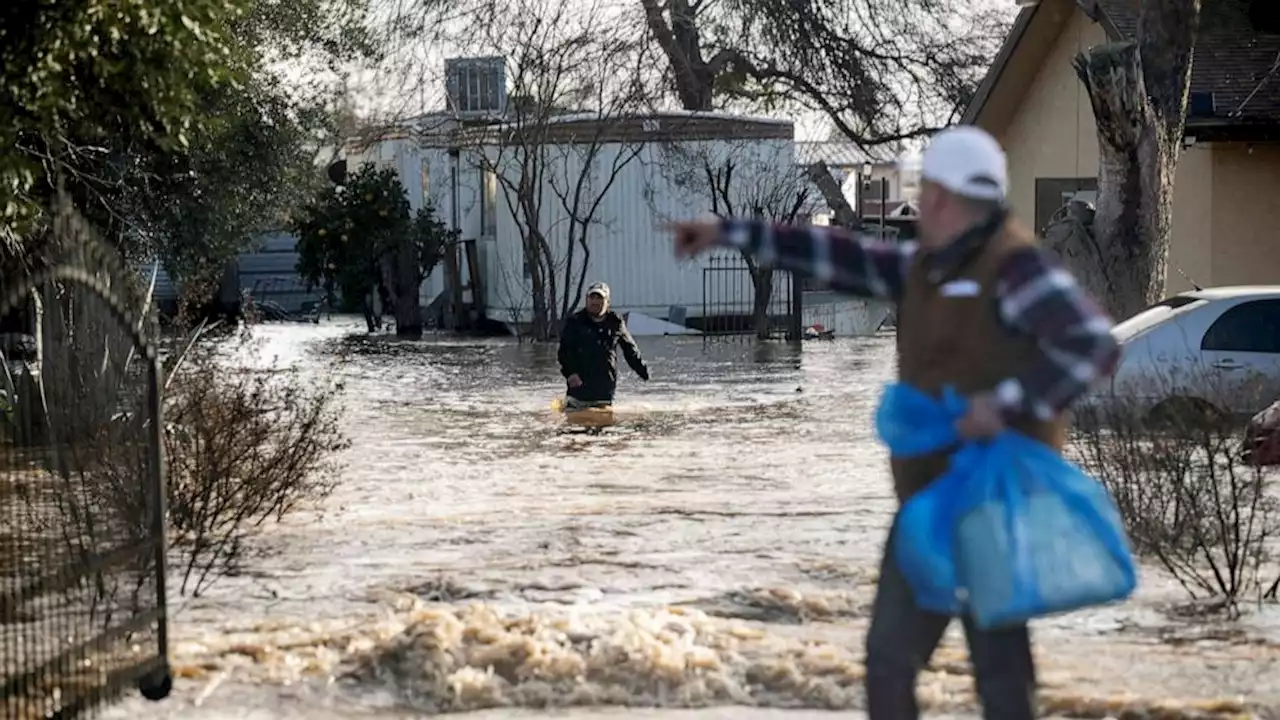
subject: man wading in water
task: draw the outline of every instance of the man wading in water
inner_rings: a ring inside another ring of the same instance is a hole
[[[621,347],[626,362],[641,379],[649,381],[649,372],[621,316],[609,309],[610,289],[605,283],[594,283],[588,288],[585,308],[566,319],[561,336],[558,355],[561,372],[566,379],[567,391],[564,410],[572,412],[595,407],[604,407],[612,404],[617,384],[616,348]]]
[[[838,228],[777,226],[747,219],[674,224],[676,255],[687,258],[715,246],[729,246],[752,253],[760,262],[816,278],[840,292],[895,301],[898,306],[898,356],[900,380],[935,394],[948,384],[967,395],[971,407],[957,427],[966,438],[990,438],[1009,426],[1061,450],[1065,437],[1064,413],[1070,404],[1112,371],[1120,353],[1110,333],[1111,321],[1019,223],[1009,218],[1006,208],[1007,162],[994,138],[974,127],[958,127],[937,134],[923,158],[918,244],[874,242]],[[919,716],[915,693],[916,677],[932,655],[951,619],[919,609],[892,556],[893,530],[886,545],[867,643],[866,676],[869,716],[874,720],[908,720]],[[981,632],[963,618],[979,694],[987,719],[1016,720],[1034,717],[1035,672],[1026,625]],[[897,495],[901,503],[946,470],[947,453],[891,462]]]

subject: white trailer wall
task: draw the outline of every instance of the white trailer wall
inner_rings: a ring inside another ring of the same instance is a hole
[[[705,258],[678,263],[673,254],[669,236],[658,227],[666,222],[700,216],[723,206],[713,202],[703,166],[708,164],[718,171],[732,165],[728,194],[738,212],[745,212],[753,199],[778,195],[781,183],[791,183],[795,172],[793,140],[768,140],[707,140],[644,144],[632,161],[624,160],[638,150],[635,145],[615,144],[603,146],[590,169],[583,206],[603,196],[587,235],[590,255],[586,276],[587,284],[600,279],[611,286],[614,306],[620,311],[636,311],[665,319],[671,306],[685,306],[690,317],[702,316]],[[529,322],[531,289],[523,261],[521,239],[525,221],[514,216],[503,196],[510,194],[507,186],[498,189],[497,230],[492,252],[486,255],[489,294],[487,305],[489,318],[504,322]],[[539,225],[550,242],[558,269],[557,286],[564,286],[572,214],[565,210],[559,196],[585,172],[581,150],[572,146],[547,147],[544,175],[558,183],[544,182]],[[718,312],[750,313],[750,283],[732,284],[740,297],[716,297]],[[491,148],[491,157],[506,170],[508,179],[518,180],[519,167]],[[606,192],[602,189],[620,156],[626,164]],[[574,251],[574,279],[582,261],[582,248]]]

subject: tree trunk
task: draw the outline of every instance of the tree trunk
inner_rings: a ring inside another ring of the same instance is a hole
[[[380,327],[381,323],[378,312],[376,299],[377,291],[376,285],[371,285],[363,296],[362,303],[363,314],[366,321],[367,330],[370,334],[381,328]]]
[[[772,295],[774,274],[772,268],[753,265],[749,265],[753,287],[753,323],[757,339],[768,340],[770,336],[770,325],[769,308]]]
[[[836,222],[839,226],[852,229],[858,227],[860,223],[856,213],[845,197],[840,185],[835,179],[824,161],[819,161],[806,168],[806,174],[822,195],[829,208],[834,212]]]
[[[532,313],[531,334],[534,340],[548,340],[551,336],[550,309],[548,305],[547,280],[544,274],[538,234],[535,228],[529,227],[524,243],[524,259],[530,275],[530,292],[532,303]]]
[[[334,307],[339,305],[334,281],[330,279],[325,281],[324,286],[324,292],[323,305],[328,319],[332,320],[333,311]]]
[[[1079,243],[1074,253],[1064,252],[1064,260],[1079,278],[1091,278],[1109,312],[1118,319],[1127,318],[1162,298],[1165,291],[1175,174],[1183,134],[1193,46],[1199,21],[1200,0],[1150,0],[1141,5],[1137,42],[1106,43],[1078,56],[1073,64],[1089,95],[1097,126],[1100,153],[1099,190],[1092,242]]]
[[[566,284],[565,291],[566,296],[570,298],[568,309],[560,317],[566,317],[581,301],[591,257],[591,250],[587,240],[587,228],[585,223],[582,228],[582,234],[578,239],[582,254],[582,260],[572,284]],[[569,288],[573,287],[573,294],[569,295]]]
[[[556,263],[550,243],[544,235],[539,233],[537,238],[543,270],[542,276],[544,281],[546,317],[543,324],[544,332],[538,339],[545,341],[553,339],[558,335],[560,314],[557,300],[560,294],[558,278],[556,271]]]
[[[1117,43],[1094,48],[1075,62],[1078,74],[1090,96],[1098,128],[1099,148],[1099,189],[1092,242],[1056,249],[1076,276],[1087,279],[1114,318],[1129,318],[1163,296],[1169,239],[1173,169],[1176,165],[1177,145],[1166,142],[1168,132],[1159,125],[1145,92],[1141,62],[1136,43]]]
[[[416,249],[413,242],[406,238],[397,247],[390,263],[389,273],[384,270],[384,282],[391,291],[396,321],[396,336],[401,338],[418,339],[423,336],[423,316],[420,303],[420,294],[421,278]]]
[[[725,52],[719,53],[709,61],[704,59],[700,34],[696,17],[697,11],[688,0],[641,0],[648,28],[671,66],[673,87],[683,109],[693,111],[710,111],[714,109],[714,90],[716,78],[728,63],[732,53]]]
[[[577,245],[576,238],[576,230],[578,222],[576,214],[571,212],[569,216],[569,226],[566,239],[566,253],[564,265],[563,284],[564,292],[560,293],[559,300],[559,316],[564,317],[572,310],[570,303],[569,289],[573,287],[574,273],[574,263]]]

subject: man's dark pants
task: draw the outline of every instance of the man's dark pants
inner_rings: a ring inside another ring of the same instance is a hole
[[[866,678],[869,717],[873,720],[913,720],[919,716],[916,698],[916,680],[935,650],[952,618],[922,610],[916,606],[911,590],[892,555],[893,530],[885,548],[867,643]],[[1035,674],[1028,630],[1025,625],[988,631],[978,630],[966,616],[963,622],[984,715],[989,720],[1022,720],[1034,717]]]

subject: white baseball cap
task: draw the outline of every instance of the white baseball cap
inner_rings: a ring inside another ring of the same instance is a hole
[[[923,179],[937,184],[956,195],[979,200],[1004,200],[1008,192],[1007,157],[997,141],[988,133],[974,126],[958,126],[941,131],[935,136],[923,155],[921,173]]]

